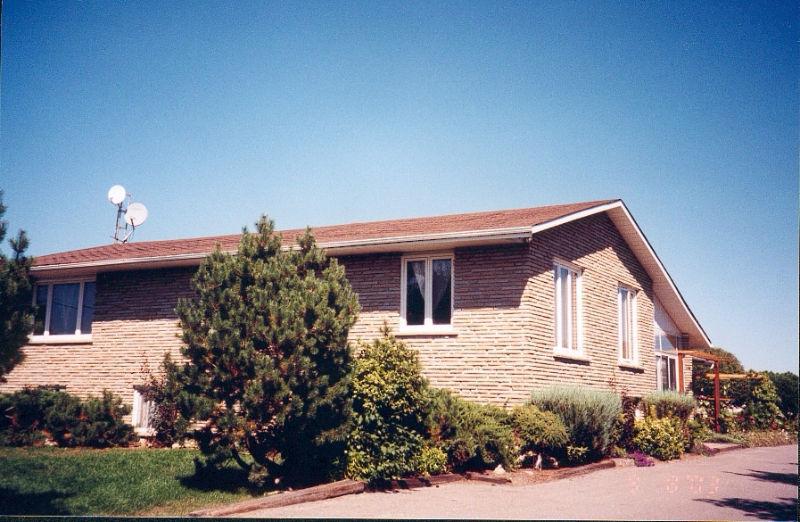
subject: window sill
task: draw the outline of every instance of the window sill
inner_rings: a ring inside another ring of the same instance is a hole
[[[620,368],[625,369],[642,372],[644,371],[644,367],[637,363],[632,362],[628,361],[618,361],[618,365]]]
[[[400,327],[396,335],[398,337],[429,336],[457,336],[458,334],[457,330],[450,325],[443,325],[439,326],[410,326]]]
[[[34,345],[53,344],[92,344],[92,334],[83,334],[81,335],[37,335],[29,337],[28,344]]]
[[[591,359],[585,353],[577,351],[569,350],[561,348],[554,348],[553,353],[553,357],[559,359],[565,359],[573,361],[590,363]]]

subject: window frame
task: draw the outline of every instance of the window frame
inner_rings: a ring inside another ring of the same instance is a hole
[[[409,254],[401,256],[401,277],[400,322],[399,333],[407,335],[451,335],[456,333],[453,324],[455,308],[454,304],[455,290],[455,257],[453,252],[434,252],[430,253]],[[421,260],[425,262],[424,321],[422,325],[407,325],[407,275],[408,263]],[[433,285],[433,262],[439,260],[450,260],[450,324],[433,324],[433,305],[432,301]]]
[[[37,306],[37,292],[39,287],[47,286],[47,298],[45,307],[44,330],[42,334],[30,334],[29,339],[29,344],[57,344],[88,343],[92,341],[92,333],[81,333],[84,303],[84,293],[86,283],[95,283],[95,299],[96,297],[96,276],[87,277],[83,277],[67,279],[60,279],[38,280],[34,282],[32,301],[33,306]],[[79,284],[78,297],[78,308],[76,314],[76,329],[74,334],[50,334],[50,326],[54,286],[62,284]]]
[[[564,260],[556,258],[553,262],[553,277],[555,328],[554,335],[555,341],[553,350],[555,355],[561,356],[585,358],[584,341],[583,298],[583,268]],[[561,269],[566,269],[573,277],[569,278],[568,329],[569,346],[564,343],[562,337],[562,311],[561,286],[559,282]],[[573,308],[572,297],[572,282],[573,278],[575,282],[575,302]],[[575,317],[572,316],[574,307]],[[573,323],[575,327],[573,332]]]
[[[665,353],[660,353],[656,352],[656,372],[657,390],[662,391],[680,391],[678,388],[678,372],[682,370],[678,366],[677,356]],[[670,387],[665,389],[663,386],[663,378],[661,366],[661,358],[667,361],[666,366],[667,372],[668,386],[674,384],[674,388]],[[674,364],[675,370],[672,383],[669,378],[669,370],[671,361]]]
[[[617,287],[618,350],[618,361],[620,365],[638,365],[639,359],[638,310],[638,296],[639,290],[634,287],[620,282]],[[622,290],[628,291],[630,307],[629,312],[630,332],[624,332],[630,334],[631,357],[625,359],[623,349],[624,339],[622,311],[623,312]]]

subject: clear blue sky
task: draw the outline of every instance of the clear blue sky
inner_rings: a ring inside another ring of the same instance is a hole
[[[104,196],[111,184],[121,183],[150,209],[150,219],[137,233],[138,240],[234,233],[266,211],[281,228],[621,197],[627,203],[714,342],[735,352],[749,368],[798,370],[798,11],[795,2],[735,3],[450,2],[278,3],[256,2],[28,2],[4,0],[2,18],[2,141],[0,175],[12,228],[26,228],[32,240],[31,253],[38,254],[108,243],[115,212]]]

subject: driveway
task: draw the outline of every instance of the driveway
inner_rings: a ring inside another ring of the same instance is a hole
[[[712,457],[693,457],[648,468],[619,467],[569,479],[528,486],[494,485],[479,482],[463,481],[434,487],[394,492],[367,493],[336,498],[323,501],[244,513],[245,517],[306,517],[407,518],[606,519],[795,520],[797,515],[798,483],[797,445],[768,448],[757,448],[725,452]]]

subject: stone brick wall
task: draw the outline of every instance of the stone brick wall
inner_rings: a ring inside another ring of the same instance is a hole
[[[7,382],[0,385],[0,392],[12,391],[23,387],[44,384],[57,384],[66,386],[66,391],[84,397],[90,395],[99,396],[103,389],[109,389],[131,405],[133,398],[133,386],[144,383],[143,369],[158,370],[164,354],[169,351],[175,358],[180,356],[179,330],[174,309],[178,298],[191,295],[189,280],[193,271],[189,269],[165,269],[156,271],[116,272],[98,274],[95,312],[92,328],[92,344],[30,345],[24,349],[25,359],[7,377]]]
[[[454,336],[403,336],[399,331],[401,254],[340,257],[362,306],[361,316],[351,332],[352,341],[368,341],[377,337],[384,322],[419,352],[424,371],[434,386],[447,387],[469,399],[505,405],[523,403],[535,388],[556,384],[571,383],[640,395],[655,388],[655,364],[653,350],[653,306],[651,281],[606,215],[597,215],[537,234],[529,244],[459,249],[454,252]],[[38,384],[64,384],[69,392],[83,396],[99,394],[104,387],[131,403],[134,385],[143,382],[143,366],[157,371],[165,351],[179,357],[178,324],[174,309],[179,297],[190,296],[191,268],[99,274],[97,280],[97,300],[91,345],[33,345],[25,348],[26,359],[0,385],[0,393]],[[589,361],[578,361],[555,357],[553,261],[557,258],[582,267],[585,353]],[[620,283],[637,289],[639,369],[620,367],[617,358],[617,288]],[[686,384],[692,377],[688,366]]]

